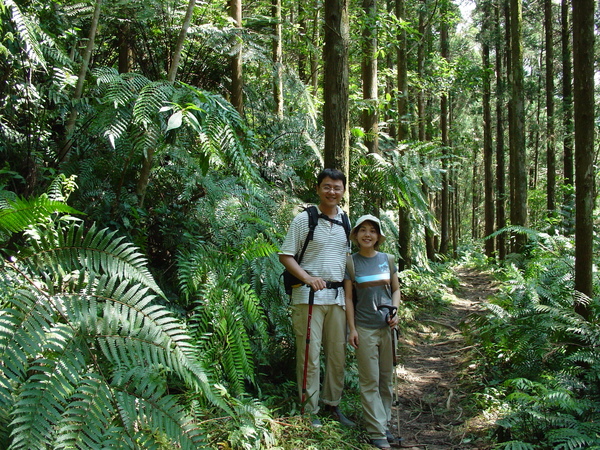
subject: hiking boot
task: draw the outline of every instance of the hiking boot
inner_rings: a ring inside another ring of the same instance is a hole
[[[387,440],[388,439],[370,439],[370,444],[377,448],[382,449],[391,449],[390,445]]]
[[[356,424],[346,417],[341,411],[338,406],[329,405],[325,405],[325,410],[333,419],[337,421],[342,425],[346,427],[352,428],[356,426]]]
[[[322,426],[322,424],[318,417],[314,416],[312,416],[310,420],[311,426],[314,428],[321,428]]]
[[[402,439],[400,437],[396,438],[391,432],[392,431],[387,430],[386,433],[386,438],[390,445],[396,446],[399,445]]]

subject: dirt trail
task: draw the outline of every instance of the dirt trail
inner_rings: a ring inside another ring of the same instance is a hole
[[[402,437],[402,447],[417,450],[440,450],[459,449],[482,450],[487,447],[464,439],[466,434],[464,423],[468,419],[459,406],[460,400],[465,397],[458,372],[468,370],[468,349],[461,331],[461,326],[473,314],[481,310],[481,302],[494,293],[495,287],[490,277],[484,273],[465,269],[458,269],[457,274],[461,286],[452,293],[452,304],[440,314],[431,315],[426,313],[416,319],[418,326],[407,335],[401,336],[399,343],[399,362],[396,369],[398,380],[396,389],[399,400],[393,412],[393,432]]]

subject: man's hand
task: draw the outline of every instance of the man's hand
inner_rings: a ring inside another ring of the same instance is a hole
[[[308,277],[308,278],[305,282],[305,284],[315,291],[318,291],[326,288],[326,283],[322,278],[318,277]]]

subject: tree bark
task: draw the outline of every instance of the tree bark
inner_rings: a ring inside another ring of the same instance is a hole
[[[364,21],[365,19],[362,35],[363,40],[362,51],[362,62],[361,67],[363,86],[363,99],[365,102],[365,107],[362,112],[362,122],[363,128],[366,134],[364,143],[369,153],[380,153],[378,142],[378,88],[377,33],[376,23],[377,21],[377,0],[363,0]]]
[[[82,98],[83,88],[95,44],[95,39],[97,31],[102,4],[102,0],[96,0],[96,2],[88,36],[88,42],[82,57],[82,61],[73,97],[73,104]],[[57,159],[59,163],[64,161],[70,150],[73,142],[72,137],[78,115],[76,107],[73,106],[70,113],[69,118],[65,127],[65,141],[60,151]]]
[[[525,137],[524,84],[523,56],[522,39],[522,0],[510,0],[511,30],[511,86],[512,120],[510,128],[511,157],[515,159],[510,168],[514,171],[511,176],[514,186],[514,201],[511,205],[512,224],[527,227],[527,191],[528,187],[527,180]],[[515,236],[515,251],[519,253],[523,251],[527,240],[526,235],[518,232]]]
[[[398,32],[397,37],[398,46],[396,55],[397,57],[397,70],[398,98],[397,102],[398,106],[398,130],[397,137],[398,141],[402,141],[408,139],[410,134],[408,103],[408,79],[407,56],[407,48],[406,31],[403,26]],[[405,0],[396,0],[396,15],[397,19],[404,19],[405,13]]]
[[[572,63],[571,58],[569,8],[570,4],[569,0],[562,0],[561,7],[561,42],[562,64],[562,112],[564,133],[563,138],[563,166],[564,184],[567,186],[574,186],[573,145],[573,107],[572,78]],[[564,199],[565,210],[571,210],[573,205],[573,198],[570,189],[566,188]],[[568,226],[570,221],[567,219],[565,225]]]
[[[274,110],[275,114],[279,119],[283,119],[283,109],[284,105],[283,98],[283,88],[282,69],[283,65],[282,56],[282,31],[281,0],[272,0],[272,15],[275,22],[274,26],[273,45],[273,59],[274,73],[273,88]]]
[[[312,91],[315,95],[318,91],[319,85],[319,67],[321,55],[313,48],[320,48],[321,30],[321,21],[320,12],[321,8],[319,6],[320,0],[313,0],[315,5],[314,9],[313,26],[313,34],[312,39],[313,45],[310,51],[310,60],[311,72],[310,76]]]
[[[556,212],[556,206],[555,202],[556,172],[555,140],[554,117],[554,61],[553,38],[553,27],[552,0],[544,0],[544,7],[545,40],[546,52],[546,112],[547,120],[546,135],[547,144],[546,148],[547,168],[547,205],[548,213],[550,217],[554,216]]]
[[[491,73],[492,69],[490,61],[491,19],[491,8],[490,1],[486,1],[483,10],[484,15],[482,33],[482,55],[483,77],[483,131],[484,135],[483,144],[484,170],[484,201],[485,235],[488,236],[494,232],[494,180],[493,169],[492,121],[491,108]],[[495,245],[494,239],[485,239],[485,253],[488,258],[494,257]]]
[[[242,116],[243,112],[243,75],[242,52],[242,41],[241,37],[238,37],[237,42],[237,48],[235,53],[231,58],[231,103]],[[241,29],[242,25],[242,0],[230,0],[230,16],[238,29]]]
[[[307,52],[310,52],[308,43],[307,32],[307,14],[303,2],[298,2],[298,13],[299,37],[298,35],[299,43],[303,48],[298,53],[298,76],[303,83],[308,83],[307,70],[306,64],[307,64]],[[279,8],[281,12],[281,1],[279,0]],[[274,4],[277,0],[273,0]]]
[[[131,28],[129,23],[124,23],[119,28],[119,38],[118,48],[119,54],[118,67],[119,73],[128,73],[131,71],[133,60],[132,49],[130,44],[131,40]]]
[[[504,0],[497,0],[495,7],[495,45],[496,85],[496,213],[496,224],[498,230],[505,228],[506,224],[506,191],[505,168],[504,127],[505,91],[503,66],[502,61],[505,54],[505,49],[503,45],[501,29],[501,17],[503,17],[502,11],[504,7]],[[498,257],[502,262],[506,256],[506,244],[505,233],[500,233],[497,238],[496,243]]]
[[[189,0],[188,6],[186,12],[182,26],[176,43],[171,62],[167,78],[169,82],[174,83],[177,73],[180,62],[183,47],[192,18],[196,2],[196,0]]]
[[[576,195],[575,262],[575,289],[591,298],[593,294],[592,268],[593,260],[593,225],[594,171],[593,167],[594,141],[594,32],[595,0],[575,0],[573,4],[573,53],[574,87],[575,157]],[[589,306],[577,302],[574,310],[588,320],[591,313]]]
[[[326,167],[336,168],[349,175],[349,119],[348,98],[349,94],[348,63],[349,29],[347,0],[325,0],[325,38],[324,57],[325,69],[324,92],[324,114],[325,138],[324,161]]]
[[[442,174],[441,208],[440,225],[440,240],[439,253],[443,255],[447,255],[449,250],[450,230],[449,191],[448,159],[450,153],[449,130],[448,96],[448,92],[443,92],[440,101],[440,120],[442,143],[442,150],[444,157],[442,160],[442,166],[444,170]],[[447,12],[448,6],[447,2],[444,0],[441,4],[440,45],[441,57],[447,61],[450,59]]]

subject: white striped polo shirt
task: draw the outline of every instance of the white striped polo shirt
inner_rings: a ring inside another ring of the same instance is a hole
[[[343,226],[332,223],[320,217],[314,231],[314,239],[309,242],[300,266],[311,276],[320,277],[327,281],[341,282],[344,278],[346,261],[346,256],[349,251],[347,237]],[[304,211],[296,216],[292,222],[279,253],[294,256],[301,251],[309,230],[308,223],[308,213]],[[315,292],[315,304],[327,305],[334,304],[345,305],[343,288],[337,289],[326,289]],[[308,304],[310,288],[304,285],[292,290],[292,304]],[[342,222],[342,210],[338,205],[335,219]]]

